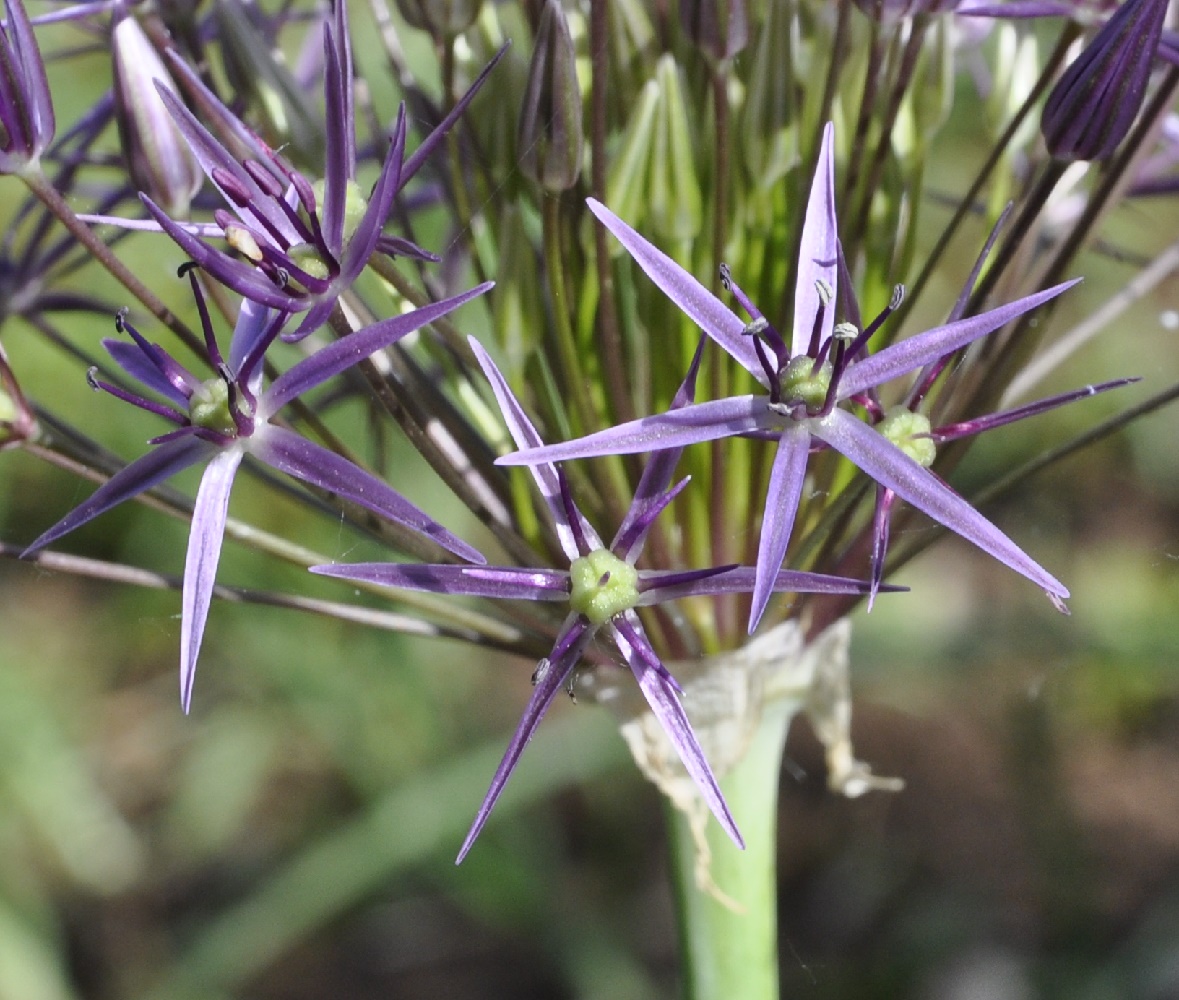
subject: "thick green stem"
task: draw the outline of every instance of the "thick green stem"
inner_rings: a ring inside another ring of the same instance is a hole
[[[698,887],[696,876],[698,854],[690,820],[681,812],[668,808],[672,852],[672,877],[675,888],[680,931],[682,991],[685,1000],[774,1000],[780,995],[777,945],[776,828],[779,772],[788,723],[798,704],[788,701],[766,703],[766,712],[745,757],[721,782],[725,797],[747,843],[744,851],[738,849],[711,818],[705,833],[711,854],[709,873],[716,889],[729,900]]]

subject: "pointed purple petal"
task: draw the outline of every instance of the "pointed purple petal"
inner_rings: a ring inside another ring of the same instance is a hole
[[[477,340],[469,338],[470,345],[491,386],[510,434],[520,449],[543,447],[542,439],[491,357]],[[531,472],[541,495],[553,518],[559,542],[565,555],[572,561],[583,555],[578,544],[578,533],[570,523],[568,510],[562,496],[560,477],[551,463],[540,462],[531,467]],[[576,507],[571,504],[581,534],[591,548],[602,548],[602,543],[597,533]]]
[[[180,671],[180,694],[183,711],[187,714],[190,708],[196,666],[202,641],[222,545],[230,493],[235,475],[244,453],[241,448],[232,448],[215,455],[207,467],[198,490],[189,537],[182,592],[182,613]]]
[[[604,226],[618,239],[652,281],[713,340],[748,370],[761,384],[766,385],[766,376],[758,359],[751,338],[743,333],[747,326],[730,309],[677,263],[650,243],[601,203],[590,197],[586,204]]]
[[[695,784],[705,802],[722,827],[738,847],[744,848],[744,841],[677,695],[668,680],[650,664],[649,659],[657,659],[641,633],[626,619],[619,617],[611,621],[612,637],[629,665],[652,711],[677,753],[685,769]]]
[[[168,442],[157,447],[121,470],[92,494],[89,499],[74,509],[32,543],[22,554],[30,555],[117,505],[147,490],[173,475],[215,452],[215,448],[206,442],[190,436],[183,439]]]
[[[756,567],[729,567],[707,570],[685,571],[640,571],[642,590],[639,605],[645,606],[688,597],[752,592],[756,579]],[[836,594],[863,594],[869,592],[869,583],[848,578],[793,570],[780,570],[772,584],[773,592]],[[905,589],[884,587],[885,591]]]
[[[382,563],[314,565],[309,571],[318,575],[374,583],[378,585],[438,593],[502,599],[543,600],[552,601],[567,599],[570,591],[569,574],[559,570]]]
[[[766,499],[759,545],[756,573],[748,631],[752,635],[765,610],[784,560],[802,491],[811,437],[805,425],[794,424],[783,431],[773,463]]]
[[[519,760],[522,753],[554,698],[561,690],[596,631],[578,616],[571,616],[558,640],[548,668],[538,680],[526,709],[490,785],[489,789],[456,859],[456,864],[461,863],[473,845]]]
[[[965,346],[1061,294],[1082,279],[1073,279],[978,315],[929,330],[894,344],[878,353],[849,365],[838,385],[838,400],[844,400],[932,362]]]
[[[937,521],[1044,589],[1050,597],[1068,598],[1068,590],[966,501],[929,471],[910,458],[875,430],[851,414],[837,409],[824,418],[808,421],[812,433],[849,459],[870,477]]]
[[[352,92],[353,87],[350,36],[346,22],[346,4],[337,1],[330,17],[326,21],[323,41],[326,143],[323,204],[320,211],[325,239],[329,248],[338,254],[343,242],[344,210],[348,181],[355,176],[356,157]]]
[[[289,475],[336,494],[386,518],[429,537],[448,551],[468,561],[481,564],[487,562],[477,550],[452,534],[381,480],[338,455],[284,428],[269,424],[258,430],[251,442],[251,452],[263,462]]]
[[[795,293],[791,357],[805,354],[809,347],[816,318],[822,309],[823,315],[820,327],[820,345],[830,338],[834,325],[834,300],[824,309],[816,284],[821,279],[834,294],[837,289],[838,238],[834,194],[833,127],[829,121],[824,128],[815,173],[810,191],[803,228]]]
[[[485,283],[464,293],[379,322],[334,341],[279,376],[259,400],[261,419],[269,418],[291,400],[377,352],[395,343],[409,333],[438,319],[491,288],[493,283]]]
[[[641,553],[653,523],[658,516],[690,482],[691,476],[684,478],[671,489],[644,502],[637,499],[632,504],[623,528],[619,530],[611,546],[612,551],[618,556],[633,565]]]
[[[55,132],[55,116],[50,89],[32,25],[22,3],[6,0],[8,42],[12,52],[13,68],[20,78],[16,83],[31,128],[34,151],[40,153],[40,148],[49,145]]]
[[[231,371],[235,375],[239,373],[243,362],[252,352],[275,318],[272,310],[250,298],[244,298],[241,303],[229,346],[228,363]],[[251,389],[257,394],[258,385],[251,385]],[[259,364],[257,375],[262,372]]]
[[[393,131],[393,137],[379,178],[369,197],[369,202],[364,215],[349,243],[345,260],[342,264],[341,280],[349,284],[362,270],[375,248],[390,212],[394,198],[402,186],[402,169],[406,136],[406,124],[405,109],[403,104],[399,108]]]
[[[616,454],[630,454],[689,445],[758,430],[780,428],[782,418],[768,410],[766,397],[747,395],[727,398],[694,405],[659,415],[643,418],[560,444],[526,449],[497,459],[497,465],[527,465]]]
[[[153,364],[137,344],[107,338],[102,341],[104,347],[120,368],[143,385],[167,399],[183,413],[187,413],[189,405],[188,397]]]

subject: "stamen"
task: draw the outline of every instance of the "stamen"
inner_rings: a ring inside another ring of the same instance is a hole
[[[251,202],[252,198],[251,192],[239,179],[223,167],[213,167],[210,174],[212,180],[232,202],[240,207],[245,207]]]
[[[281,184],[273,174],[255,160],[250,159],[243,161],[242,166],[251,177],[266,194],[275,199],[281,199],[284,192]]]
[[[539,662],[531,677],[531,682],[534,687],[541,683],[548,674],[551,668],[551,661],[547,658],[542,658]]]

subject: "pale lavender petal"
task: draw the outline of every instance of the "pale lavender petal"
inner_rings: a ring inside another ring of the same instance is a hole
[[[554,601],[567,599],[570,591],[569,572],[548,569],[537,569],[382,563],[370,563],[321,565],[310,567],[310,572],[323,576],[374,583],[383,586],[446,594],[492,598]]]
[[[615,643],[631,668],[648,704],[708,807],[726,832],[738,847],[744,848],[744,841],[672,684],[651,664],[650,659],[658,660],[643,636],[628,620],[620,616],[611,621],[609,626]]]
[[[491,386],[510,434],[520,449],[543,447],[542,439],[491,357],[477,340],[469,338],[470,345]],[[570,523],[557,472],[551,463],[541,462],[532,466],[531,471],[540,493],[553,519],[559,542],[566,557],[573,561],[582,555],[577,540],[577,535]],[[574,505],[574,514],[580,519],[578,525],[583,536],[592,549],[602,547],[602,542],[594,529]]]
[[[384,348],[394,344],[409,333],[438,319],[491,288],[494,284],[489,282],[461,294],[379,322],[334,341],[279,376],[259,400],[260,416],[265,420],[291,400]]]
[[[231,372],[235,374],[239,373],[243,361],[251,354],[261,338],[269,329],[275,317],[273,310],[249,298],[244,298],[241,303],[229,347],[228,362]],[[251,389],[256,395],[260,384],[258,380],[261,374],[261,365],[256,373],[251,372]]]
[[[1082,280],[1073,279],[972,317],[937,327],[896,343],[878,353],[849,365],[838,384],[838,399],[843,400],[928,364],[965,346],[1059,295]]]
[[[211,459],[203,475],[196,499],[191,527],[183,581],[180,668],[180,695],[183,712],[189,711],[197,661],[202,641],[222,545],[230,493],[235,475],[244,453],[239,447],[222,451]]]
[[[655,571],[645,570],[639,572],[643,587],[639,602],[640,607],[688,597],[750,592],[755,588],[756,567],[730,566],[708,570],[686,571],[669,570]],[[772,584],[773,592],[836,594],[863,594],[869,592],[869,583],[848,578],[801,571],[780,570]],[[882,587],[883,590],[904,590],[898,587]]]
[[[713,340],[740,363],[763,385],[767,385],[766,376],[758,359],[751,337],[745,334],[746,324],[693,276],[595,199],[589,197],[586,204],[604,226],[619,240],[652,281]]]
[[[937,521],[1044,589],[1050,597],[1068,598],[1068,590],[966,501],[928,470],[917,463],[870,426],[846,411],[836,409],[825,418],[807,421],[812,433],[849,459],[870,477]]]
[[[837,288],[838,236],[834,192],[833,125],[829,121],[824,128],[815,173],[810,191],[803,228],[795,293],[791,357],[807,353],[816,319],[822,309],[820,328],[820,345],[830,338],[834,325],[834,299],[825,309],[816,284],[821,280],[834,294]]]
[[[810,444],[810,434],[805,424],[793,424],[783,431],[772,466],[762,523],[748,632],[752,634],[764,613],[783,563],[801,496]]]
[[[482,564],[487,562],[478,551],[452,534],[381,480],[338,455],[284,428],[269,424],[257,431],[251,443],[251,453],[273,468],[354,502],[392,521],[425,535],[452,553],[471,562]]]
[[[173,475],[215,452],[214,446],[198,438],[188,436],[158,446],[117,473],[94,492],[91,496],[33,542],[22,554],[30,555],[117,505],[147,490]]]
[[[519,760],[522,753],[554,698],[562,689],[595,632],[581,616],[571,615],[567,621],[546,669],[541,671],[525,712],[494,775],[489,789],[456,859],[456,864],[461,863],[473,845]]]
[[[497,459],[497,465],[527,465],[616,454],[631,454],[683,446],[759,430],[780,428],[783,418],[768,409],[766,396],[747,395],[716,400],[621,424],[587,436],[558,444],[526,449]]]

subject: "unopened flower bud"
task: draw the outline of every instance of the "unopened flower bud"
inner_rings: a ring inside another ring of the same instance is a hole
[[[474,22],[482,5],[482,0],[397,0],[397,7],[403,18],[410,26],[427,32],[437,41],[445,42],[464,31]]]
[[[1129,130],[1144,101],[1147,84],[1158,47],[1168,0],[1126,0],[1066,71],[1050,93],[1042,115],[1041,128],[1048,150],[1057,158],[1067,160],[1094,160],[1111,155]]]
[[[743,49],[749,41],[748,22],[745,0],[680,0],[679,7],[681,24],[686,34],[703,51],[718,61],[731,58]]]
[[[522,172],[550,192],[558,192],[572,187],[580,175],[582,156],[582,103],[576,72],[574,43],[559,0],[547,0],[540,18],[518,132],[519,165]]]
[[[36,164],[40,155],[52,140],[55,132],[55,117],[43,63],[36,42],[31,24],[20,0],[5,0],[5,18],[0,32],[0,174],[18,173]]]
[[[656,106],[651,143],[647,216],[654,232],[662,239],[689,240],[698,236],[703,224],[703,201],[695,167],[697,150],[688,109],[691,105],[679,68],[670,53],[660,58],[656,71],[659,100]]]
[[[204,180],[200,165],[167,110],[157,90],[157,86],[176,94],[174,82],[143,29],[133,16],[123,16],[116,21],[111,38],[116,115],[123,152],[132,180],[172,217],[186,218],[190,203]]]

